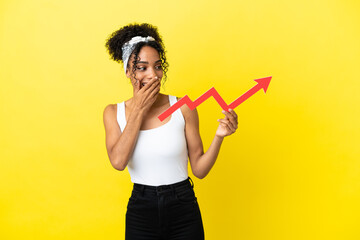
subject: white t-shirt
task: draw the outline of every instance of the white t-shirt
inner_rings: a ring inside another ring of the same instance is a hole
[[[171,184],[185,180],[188,178],[188,153],[185,135],[185,120],[179,107],[172,115],[170,121],[159,127],[147,130],[140,130],[139,134],[133,154],[130,158],[127,167],[133,183],[155,186]],[[123,132],[126,126],[125,107],[125,102],[117,103],[117,120],[121,130]],[[177,102],[176,96],[169,95],[170,106]]]

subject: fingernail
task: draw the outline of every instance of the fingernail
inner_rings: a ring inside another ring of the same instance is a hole
[[[225,113],[225,110],[222,110],[222,113]]]
[[[231,111],[233,110],[229,108],[229,110],[227,111]]]

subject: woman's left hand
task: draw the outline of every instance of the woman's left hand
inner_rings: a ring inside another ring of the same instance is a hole
[[[234,110],[230,109],[229,108],[229,112],[223,110],[222,113],[226,114],[224,119],[218,119],[219,125],[219,126],[216,132],[216,136],[223,137],[228,136],[234,133],[238,127],[238,117]]]

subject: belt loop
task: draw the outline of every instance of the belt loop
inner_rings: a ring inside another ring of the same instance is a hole
[[[188,178],[191,182],[191,187],[194,188],[194,184],[192,178],[191,180],[190,175]]]
[[[141,185],[140,192],[141,196],[145,195],[143,194],[144,192],[144,185]]]
[[[174,197],[176,194],[176,187],[172,185],[171,186],[171,187],[173,195]]]

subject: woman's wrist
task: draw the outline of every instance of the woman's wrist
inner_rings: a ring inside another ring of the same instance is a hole
[[[224,137],[222,136],[215,135],[215,139],[219,141],[223,141]]]
[[[134,108],[132,112],[130,114],[130,118],[133,117],[137,118],[140,117],[142,119],[144,115],[144,111],[143,109],[135,108]]]

